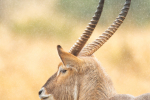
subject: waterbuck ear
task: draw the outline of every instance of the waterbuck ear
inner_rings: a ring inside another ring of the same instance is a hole
[[[81,63],[81,60],[77,57],[70,53],[64,51],[60,45],[58,45],[57,48],[59,56],[61,59],[63,63],[66,67],[75,65],[79,64],[80,61]]]

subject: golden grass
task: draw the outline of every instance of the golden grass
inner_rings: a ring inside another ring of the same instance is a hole
[[[65,50],[69,50],[69,49],[77,39],[72,39],[72,41],[67,43],[61,43],[61,41],[54,39],[49,39],[51,40],[40,38],[32,39],[19,36],[13,36],[9,30],[5,27],[1,27],[0,30],[0,76],[1,81],[0,82],[0,95],[1,93],[0,99],[3,100],[39,100],[38,92],[42,86],[46,81],[57,69],[57,65],[60,61],[57,54],[56,45],[61,44]],[[120,30],[99,50],[95,54],[98,59],[109,75],[112,79],[115,87],[118,93],[122,93],[131,94],[136,96],[150,91],[150,62],[150,33],[149,35],[150,29],[146,28],[145,31],[140,31],[140,29],[130,29],[126,30]],[[90,41],[96,37],[95,35],[97,35],[103,31],[101,30],[96,30],[93,36]]]
[[[62,31],[63,27],[66,23],[72,25],[74,28],[71,34],[78,33],[80,34],[73,35],[69,40],[73,40],[68,42],[67,43],[68,39],[62,41],[56,38],[38,38],[34,39],[34,37],[30,38],[22,36],[23,35],[16,36],[6,26],[0,24],[0,100],[40,100],[38,96],[38,92],[42,86],[46,81],[49,77],[57,71],[57,66],[60,61],[57,52],[56,46],[59,44],[66,50],[69,50],[70,48],[77,39],[76,37],[80,36],[84,29],[86,25],[83,25],[83,22],[74,21],[74,18],[70,19],[61,16],[65,16],[66,15],[59,12],[57,14],[54,9],[56,5],[57,0],[42,1],[36,2],[31,0],[27,0],[22,2],[23,6],[19,8],[12,8],[8,6],[6,11],[7,13],[5,17],[4,23],[8,21],[11,27],[11,21],[18,23],[17,25],[24,23],[26,23],[30,20],[36,19],[40,19],[40,18],[52,23],[53,28],[57,29],[57,31]],[[135,96],[145,93],[150,92],[150,46],[150,29],[148,26],[142,29],[128,25],[130,26],[121,26],[120,28],[110,40],[95,53],[95,55],[101,63],[101,64],[105,69],[108,74],[111,78],[118,93],[122,93],[131,94]],[[93,36],[91,37],[90,41],[95,39],[98,35],[104,31],[106,27],[98,26],[95,31]],[[76,26],[78,22],[79,23],[77,27],[69,23],[75,23]]]

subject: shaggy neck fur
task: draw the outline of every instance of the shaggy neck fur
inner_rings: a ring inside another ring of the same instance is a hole
[[[84,71],[84,74],[81,78],[80,76],[80,83],[82,83],[78,86],[80,86],[79,93],[79,100],[109,100],[107,99],[115,95],[116,94],[111,80],[108,76],[104,71],[98,62],[95,58],[93,59],[89,59],[91,61],[87,61],[87,60],[89,60],[85,58],[87,63],[84,63],[86,64],[81,67],[83,67],[82,71]]]

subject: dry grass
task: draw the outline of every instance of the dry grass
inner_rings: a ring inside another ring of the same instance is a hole
[[[69,40],[65,38],[63,42],[56,38],[31,38],[25,37],[21,35],[14,35],[7,26],[0,24],[0,100],[39,100],[38,92],[42,86],[51,75],[56,72],[57,68],[57,64],[61,61],[60,60],[57,54],[56,45],[60,44],[65,50],[69,50],[70,48],[77,39],[76,37],[80,36],[80,34],[86,26],[81,24],[74,27],[74,32],[70,34],[79,33],[71,37],[72,41],[66,42]],[[148,27],[143,29],[131,26],[122,26],[110,40],[96,52],[96,56],[111,78],[118,93],[122,93],[131,94],[135,96],[148,92],[150,92],[150,47],[150,28]],[[51,3],[57,0],[50,0],[49,2],[50,6],[49,10],[43,5],[47,4],[49,7],[48,3],[41,2],[40,0],[37,5],[34,0],[23,1],[23,5],[27,5],[32,4],[28,7],[24,6],[19,9],[9,11],[13,13],[8,20],[6,16],[4,16],[6,22],[12,20],[18,22],[18,23],[27,22],[29,19],[40,18],[44,16],[45,19],[51,18],[50,21],[55,27],[63,27],[66,21],[68,24],[69,22],[78,23],[78,22],[69,19],[64,19],[58,14],[53,12],[54,3]],[[90,41],[96,38],[101,33],[105,30],[106,27],[98,26],[101,28],[96,28],[94,34],[91,38]],[[51,13],[47,15],[48,10]]]
[[[1,100],[27,100],[25,99],[38,100],[38,92],[41,87],[46,81],[57,69],[57,65],[60,61],[57,54],[56,45],[61,44],[63,45],[64,49],[69,50],[73,43],[62,43],[58,40],[51,40],[39,38],[33,39],[17,36],[13,36],[9,30],[4,27],[1,27],[0,32],[0,77],[1,81],[0,82],[0,88]],[[117,92],[122,93],[126,93],[131,94],[136,96],[143,93],[150,92],[150,79],[149,81],[150,75],[150,67],[149,69],[150,61],[150,47],[149,42],[150,44],[150,38],[149,29],[141,32],[137,30],[132,29],[127,31],[121,30],[116,33],[118,34],[113,36],[100,50],[95,53],[96,57],[101,61],[102,65],[106,70],[106,71],[112,79]],[[101,30],[97,30],[96,33]],[[118,33],[123,33],[119,35]],[[92,37],[92,39],[94,38],[96,37]]]

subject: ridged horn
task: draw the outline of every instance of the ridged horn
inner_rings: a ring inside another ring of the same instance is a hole
[[[95,13],[91,21],[90,22],[81,36],[71,48],[69,52],[74,55],[77,56],[86,43],[88,39],[89,39],[95,28],[98,22],[101,15],[101,13],[103,9],[104,1],[106,0],[100,0],[99,3],[99,4]]]
[[[126,0],[126,1],[123,8],[122,9],[120,14],[119,15],[110,27],[108,27],[108,29],[94,41],[91,43],[85,46],[80,53],[81,56],[90,56],[96,51],[110,38],[116,31],[123,22],[127,14],[130,7],[131,0]]]

